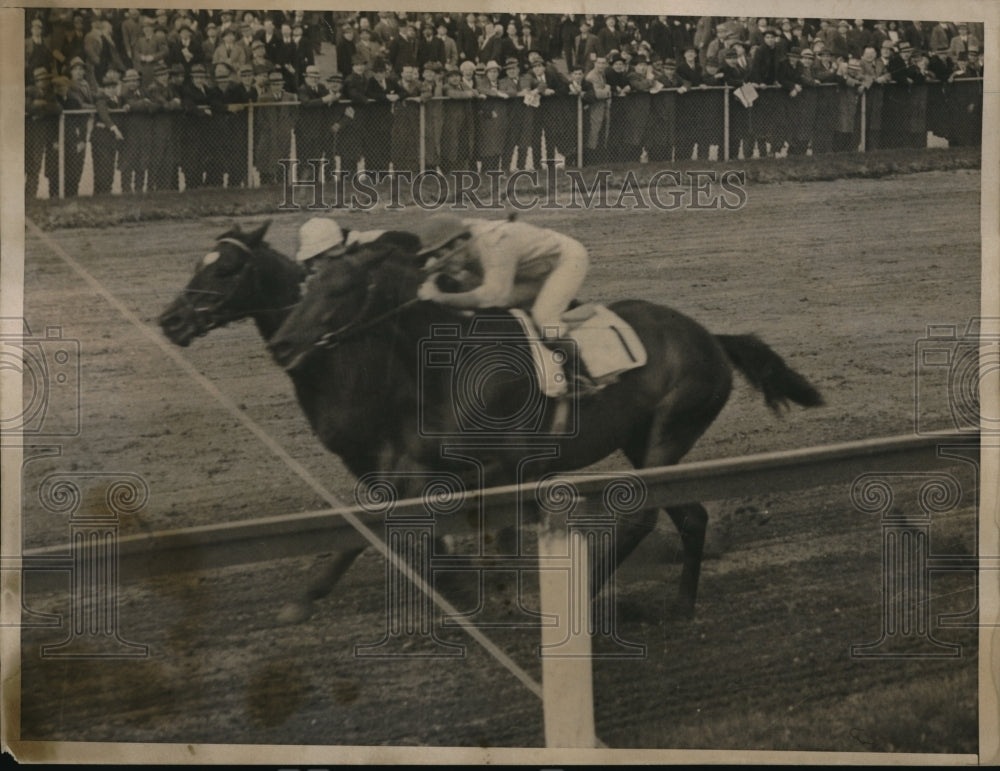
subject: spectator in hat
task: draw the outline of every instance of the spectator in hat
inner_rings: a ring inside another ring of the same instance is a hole
[[[121,143],[119,161],[122,193],[141,193],[145,188],[145,180],[150,161],[150,148],[149,139],[152,132],[153,114],[156,106],[141,84],[141,79],[137,70],[128,68],[122,77],[120,89],[120,99],[126,110],[117,120],[124,137]]]
[[[157,65],[165,62],[168,54],[168,47],[164,38],[156,38],[153,19],[145,16],[141,22],[141,35],[134,43],[132,50],[132,56],[135,68],[139,71],[142,84],[148,87],[153,82]]]
[[[600,42],[596,35],[592,34],[590,24],[584,17],[579,23],[579,34],[574,38],[573,47],[573,56],[571,65],[580,65],[584,70],[585,75],[592,69],[600,46]]]
[[[744,57],[741,65],[738,49],[734,46],[725,51],[724,62],[720,70],[723,76],[723,83],[733,89],[729,96],[730,107],[729,160],[738,159],[741,143],[745,143],[745,157],[750,157],[751,152],[749,140],[749,109],[736,97],[736,92],[746,81],[748,74],[748,68]]]
[[[236,30],[230,25],[222,31],[220,43],[215,47],[212,57],[213,65],[224,63],[234,72],[238,72],[241,67],[249,62],[249,53],[236,41]]]
[[[181,165],[184,173],[186,189],[193,189],[209,183],[205,177],[209,168],[216,169],[216,148],[212,104],[206,68],[202,63],[191,65],[189,82],[184,85],[182,92],[184,119],[183,142],[181,148]]]
[[[305,74],[308,67],[315,65],[315,56],[312,43],[305,35],[305,27],[301,24],[294,24],[292,29],[293,63],[299,88],[305,83]],[[318,83],[321,87],[323,84]]]
[[[948,50],[947,46],[941,46],[936,49],[931,51],[928,59],[927,68],[935,80],[942,82],[947,82],[954,68],[953,63],[948,54]]]
[[[262,71],[269,75],[275,68],[275,64],[267,57],[266,46],[262,40],[254,40],[251,46],[251,58],[250,63],[255,72]]]
[[[815,93],[811,87],[815,82],[811,73],[802,65],[801,50],[797,47],[793,47],[788,50],[786,57],[779,62],[777,75],[780,86],[787,96],[784,105],[783,131],[779,135],[776,144],[788,143],[788,155],[804,155],[808,148],[815,116]]]
[[[446,73],[443,95],[448,100],[444,103],[441,144],[441,168],[446,174],[454,170],[464,170],[472,168],[471,163],[473,148],[475,144],[475,117],[476,107],[472,102],[479,99],[479,92],[474,81],[475,65],[469,61],[463,61],[458,72],[452,71]]]
[[[209,64],[213,62],[215,50],[221,43],[220,34],[218,27],[214,22],[209,22],[204,28],[204,36],[200,41],[202,49],[202,55],[204,63]]]
[[[182,24],[178,29],[176,41],[168,47],[167,64],[179,64],[184,67],[186,74],[190,77],[193,66],[197,64],[204,66],[203,52],[200,45],[194,36],[192,28],[186,24]]]
[[[362,58],[366,66],[370,66],[371,62],[377,57],[382,56],[386,50],[382,43],[374,39],[371,30],[364,28],[359,28],[356,49],[357,55]]]
[[[348,22],[341,25],[336,41],[336,60],[337,72],[343,76],[344,75],[351,72],[352,64],[352,60],[357,51],[356,42],[356,34],[355,29],[352,23]]]
[[[527,119],[525,114],[530,108],[523,101],[524,94],[521,88],[521,66],[519,60],[513,56],[507,58],[502,64],[502,72],[498,78],[497,90],[510,96],[503,104],[504,112],[504,127],[499,160],[499,166],[504,173],[510,170],[521,138],[523,122]],[[522,150],[519,154],[523,167],[523,157],[526,151]]]
[[[94,195],[110,194],[117,162],[117,157],[125,137],[117,123],[119,115],[112,112],[120,109],[123,105],[120,95],[120,79],[116,71],[111,70],[105,74],[100,91],[97,97],[95,122],[91,137],[91,144],[94,172]]]
[[[437,39],[441,41],[444,52],[443,64],[448,65],[457,66],[459,62],[459,53],[457,43],[455,39],[449,35],[447,24],[442,23],[437,25],[436,33]]]
[[[590,105],[589,112],[589,129],[586,142],[584,162],[587,166],[598,161],[603,157],[604,135],[607,129],[607,123],[609,111],[608,105],[612,95],[612,89],[607,80],[607,58],[599,55],[594,61],[594,67],[585,75],[585,79],[590,82],[593,88],[593,101]]]
[[[404,65],[421,66],[419,50],[420,45],[417,37],[416,30],[412,24],[405,24],[400,26],[398,35],[389,43],[386,60],[394,73],[400,73]]]
[[[243,49],[245,61],[250,62],[253,57],[252,52],[253,43],[256,39],[252,26],[246,22],[240,22],[238,29],[238,35],[235,44]],[[266,49],[264,55],[266,59]]]
[[[698,61],[698,50],[693,44],[685,47],[683,54],[683,60],[677,63],[677,75],[681,80],[685,88],[689,89],[698,87],[703,84],[704,77],[704,73],[702,68]]]
[[[92,84],[103,83],[104,75],[111,69],[120,72],[124,70],[124,66],[117,48],[114,44],[112,37],[112,23],[107,20],[95,20],[89,33],[85,36],[84,41],[85,60],[88,66],[88,76],[92,80]]]
[[[324,156],[327,146],[328,120],[329,106],[335,101],[327,86],[320,82],[321,73],[316,65],[308,65],[304,72],[304,81],[297,93],[299,104],[295,123],[296,155],[299,162],[297,173],[300,179],[312,179],[313,169],[309,161],[319,162]],[[327,161],[333,161],[328,156]]]
[[[25,84],[34,83],[33,72],[39,68],[51,71],[54,65],[54,61],[51,46],[51,41],[49,37],[43,34],[44,25],[41,19],[36,18],[31,20],[30,29],[30,34],[25,41]]]
[[[290,157],[291,134],[295,118],[294,105],[280,104],[294,100],[294,96],[284,91],[284,77],[280,70],[273,70],[268,76],[268,89],[258,97],[258,106],[254,111],[254,162],[260,176],[261,184],[273,184],[278,180],[281,173],[279,161]]]
[[[969,50],[974,47],[979,52],[981,45],[979,40],[975,35],[971,34],[967,23],[963,22],[958,24],[957,33],[949,42],[949,55],[952,59],[957,61],[960,53],[968,54]]]
[[[952,34],[947,23],[943,21],[938,21],[931,31],[929,36],[928,45],[931,51],[943,51],[948,52]]]
[[[425,117],[425,165],[428,170],[433,170],[440,164],[440,148],[443,119],[443,104],[439,97],[443,97],[444,75],[444,68],[439,62],[428,62],[420,73],[425,89],[423,94]]]
[[[437,35],[433,26],[427,25],[422,27],[420,37],[417,48],[417,69],[422,68],[424,64],[430,61],[437,61],[443,63],[447,60],[444,40]],[[455,63],[457,63],[457,48],[455,54]]]
[[[25,198],[34,198],[38,192],[39,175],[43,168],[48,181],[49,197],[55,197],[58,193],[58,162],[59,116],[62,109],[52,84],[52,75],[46,67],[36,67],[32,74],[33,84],[25,89],[26,118],[25,123]]]
[[[264,17],[262,29],[258,30],[255,34],[255,39],[259,40],[265,44],[265,48],[266,58],[277,65],[283,57],[282,56],[283,41],[279,30],[275,28],[274,19],[269,15]]]
[[[504,27],[499,24],[490,26],[488,34],[484,35],[476,57],[472,57],[471,62],[480,61],[485,62],[490,60],[501,61],[510,56],[516,57],[517,52],[508,39],[504,39]]]
[[[833,151],[857,151],[860,144],[860,120],[859,111],[860,95],[867,90],[868,84],[862,71],[861,60],[852,57],[848,61],[839,63],[837,69],[845,88],[838,89],[838,110],[836,126],[833,136]],[[823,51],[820,56],[832,56],[831,52]],[[866,50],[874,53],[874,49],[869,46]]]
[[[294,94],[298,88],[298,74],[295,61],[296,49],[293,39],[291,25],[283,22],[279,28],[280,36],[278,44],[272,47],[265,46],[275,67],[281,71],[285,81],[284,89],[287,93]]]
[[[954,71],[949,75],[948,100],[948,125],[946,137],[950,146],[973,146],[981,143],[983,92],[983,82],[974,82],[982,77],[982,71],[978,61],[980,52],[969,47],[971,51],[959,53],[956,59]]]
[[[148,168],[147,190],[160,190],[171,189],[172,176],[176,169],[176,150],[177,138],[173,133],[173,120],[171,114],[175,108],[180,108],[180,92],[173,90],[169,82],[169,68],[162,60],[153,67],[153,80],[145,89],[145,94],[152,103],[150,125],[147,141],[151,149]]]
[[[611,51],[621,49],[622,39],[622,34],[617,25],[617,19],[612,15],[605,16],[605,26],[597,32],[598,44],[598,51],[605,56],[609,56]]]
[[[544,133],[547,157],[554,160],[557,149],[565,154],[565,148],[569,143],[565,135],[567,130],[566,120],[568,116],[565,111],[559,108],[568,92],[567,80],[554,68],[550,68],[539,53],[534,51],[529,70],[522,78],[521,88],[533,90],[538,96],[538,107],[528,109],[529,116],[533,113],[533,119],[524,123],[529,135],[522,138],[522,145],[529,144],[532,149],[533,162],[536,169],[540,168],[543,159],[542,148],[542,137]]]
[[[845,38],[848,55],[856,57],[860,57],[865,47],[873,43],[873,37],[871,32],[865,28],[864,23],[862,19],[855,19],[853,27],[847,29]]]
[[[475,13],[468,13],[456,23],[455,40],[458,53],[458,63],[465,60],[477,61],[480,45],[479,39],[481,34]]]
[[[503,153],[507,131],[509,101],[517,96],[517,87],[501,77],[502,70],[499,62],[491,61],[486,63],[485,71],[486,75],[478,88],[486,98],[480,104],[476,119],[476,135],[478,139],[478,155],[484,169],[502,169],[500,159]]]
[[[777,48],[777,33],[773,27],[767,27],[763,36],[763,45],[758,48],[752,59],[748,78],[749,82],[753,83],[759,86],[772,85],[777,82],[777,65],[779,58]]]
[[[390,79],[388,83],[388,92],[397,98],[391,103],[391,138],[390,145],[392,166],[395,171],[407,170],[415,173],[419,171],[420,121],[420,106],[427,88],[419,79],[419,71],[415,66],[407,65],[403,69],[399,77]]]
[[[89,114],[65,116],[65,136],[64,145],[65,151],[64,196],[72,197],[77,196],[85,158],[86,149],[89,139],[88,134]],[[62,105],[64,111],[94,110],[96,102],[96,91],[86,77],[86,66],[81,57],[75,57],[69,64],[70,80]]]
[[[246,184],[248,167],[247,153],[248,131],[248,111],[246,105],[255,100],[256,93],[251,93],[253,86],[253,68],[248,64],[243,64],[233,75],[223,93],[224,102],[229,113],[229,146],[224,158],[228,180],[228,187],[239,187]]]
[[[62,39],[58,46],[58,53],[53,48],[53,55],[61,64],[66,73],[69,74],[68,63],[78,57],[84,60],[85,56],[83,41],[86,33],[84,15],[78,10],[73,10],[70,23],[64,27]]]
[[[812,138],[811,143],[813,155],[832,152],[833,132],[836,124],[839,99],[838,89],[832,87],[843,82],[832,62],[832,56],[828,55],[825,62],[821,61],[824,57],[814,55],[811,49],[807,48],[802,51],[802,68],[810,73],[814,86],[815,112],[812,127]]]

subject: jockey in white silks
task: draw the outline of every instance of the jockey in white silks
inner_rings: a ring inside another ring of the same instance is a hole
[[[434,274],[420,287],[417,298],[463,309],[476,309],[496,307],[516,307],[528,310],[543,340],[553,342],[566,338],[567,328],[561,317],[576,296],[585,279],[589,263],[588,252],[580,242],[563,234],[518,221],[463,219],[453,215],[437,215],[429,220],[420,234],[421,244],[419,255],[428,257],[424,270],[459,276],[467,283],[470,276],[479,279],[478,285],[456,292],[445,292],[439,288]]]
[[[386,231],[379,230],[363,231],[343,229],[332,218],[312,218],[302,225],[299,232],[299,246],[295,260],[306,269],[308,276],[319,271],[327,260],[342,256],[352,245],[372,243]]]

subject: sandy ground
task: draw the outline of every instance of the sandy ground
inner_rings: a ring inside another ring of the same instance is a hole
[[[728,457],[911,432],[914,427],[948,429],[947,374],[940,368],[914,375],[914,353],[931,324],[955,324],[960,335],[979,305],[979,173],[937,172],[885,179],[754,186],[740,211],[531,212],[524,219],[573,233],[592,250],[585,299],[643,298],[674,306],[718,333],[756,332],[823,392],[828,406],[775,418],[740,379],[729,404],[687,460]],[[612,747],[708,747],[776,749],[975,751],[975,631],[934,627],[937,638],[964,646],[958,659],[876,661],[851,658],[850,645],[879,639],[881,523],[853,507],[847,489],[819,488],[798,494],[714,503],[696,621],[683,623],[662,611],[676,587],[678,541],[666,521],[618,575],[619,601],[640,609],[618,630],[622,638],[647,646],[644,658],[594,662],[597,734]],[[382,560],[366,552],[311,621],[290,631],[276,626],[275,609],[301,587],[312,560],[281,560],[125,586],[121,593],[120,627],[126,640],[151,646],[148,658],[132,661],[62,661],[40,658],[39,647],[65,638],[66,629],[24,631],[22,733],[25,738],[175,742],[541,746],[541,701],[459,630],[444,629],[440,638],[467,646],[460,660],[359,660],[353,646],[380,640],[384,630]],[[24,540],[27,548],[67,542],[67,517],[41,507],[36,490],[49,473],[68,471],[138,473],[149,486],[149,502],[122,531],[181,527],[319,509],[323,502],[153,343],[155,320],[229,221],[207,219],[54,233],[50,236],[146,326],[139,330],[85,284],[47,244],[27,235],[25,315],[35,335],[54,325],[81,345],[80,434],[64,440],[60,456],[29,459],[24,468]],[[251,324],[216,331],[183,352],[189,361],[330,489],[350,501],[353,480],[312,436],[284,374],[273,365]],[[973,475],[963,474],[963,502],[933,525],[934,549],[968,553],[974,541]],[[489,637],[538,680],[537,629],[488,629]],[[971,577],[953,573],[934,582],[934,612],[967,610],[975,604]],[[276,248],[291,254],[304,213],[277,217],[268,238]],[[66,613],[66,596],[29,597],[32,610]],[[384,214],[345,214],[347,227],[385,227]],[[513,606],[498,599],[483,614],[510,621]],[[537,581],[527,578],[522,602],[537,608]],[[496,597],[515,577],[497,574],[489,582]],[[410,210],[393,215],[392,226],[405,227],[419,216]],[[71,396],[61,397],[52,415],[77,408]],[[600,468],[623,468],[624,459],[613,455]],[[595,650],[614,651],[614,641],[599,638]],[[934,692],[950,702],[928,712]]]

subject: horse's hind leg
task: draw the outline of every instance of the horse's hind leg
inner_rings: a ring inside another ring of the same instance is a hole
[[[682,408],[681,400],[676,398],[661,406],[649,427],[639,432],[630,445],[624,448],[627,457],[638,468],[673,465],[679,462],[714,419],[723,405],[717,401],[699,405],[701,409]],[[665,509],[679,531],[683,547],[683,566],[675,609],[680,615],[690,618],[694,614],[708,515],[701,503],[693,503],[670,506]]]
[[[680,534],[683,547],[683,567],[677,599],[676,612],[687,618],[692,618],[694,613],[708,517],[706,509],[699,503],[692,503],[667,508],[667,512]]]
[[[314,608],[314,602],[327,596],[332,590],[335,585],[366,547],[361,547],[354,549],[335,553],[326,563],[318,576],[314,579],[301,597],[287,604],[278,615],[278,622],[282,624],[296,624],[305,621],[312,615]]]

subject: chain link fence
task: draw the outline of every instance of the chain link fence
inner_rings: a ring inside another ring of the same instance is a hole
[[[153,104],[146,110],[108,110],[104,120],[91,109],[25,116],[26,197],[56,197],[217,187],[240,188],[285,183],[287,173],[300,182],[320,173],[350,177],[354,172],[496,170],[504,172],[535,168],[550,160],[568,167],[691,160],[732,160],[906,147],[979,145],[982,138],[983,81],[980,77],[943,83],[873,84],[866,88],[822,83],[791,92],[778,86],[736,89],[728,86],[680,87],[605,99],[583,96],[553,95],[532,104],[518,97],[469,99],[413,98],[374,102],[295,102],[285,93],[250,103],[168,109]]]

